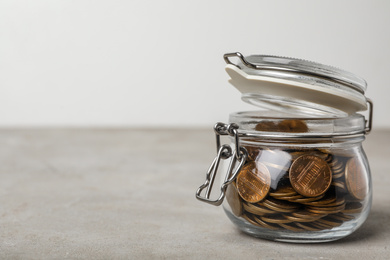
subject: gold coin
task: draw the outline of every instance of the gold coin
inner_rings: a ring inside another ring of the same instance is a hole
[[[256,162],[251,162],[246,164],[240,172],[237,177],[236,184],[237,182],[237,188],[238,192],[242,199],[246,201],[251,203],[255,203],[260,201],[266,197],[270,189],[271,179],[270,173],[266,167],[262,163]]]
[[[291,184],[294,189],[300,194],[307,197],[316,197],[321,195],[325,193],[330,186],[332,179],[332,174],[329,166],[324,160],[319,157],[312,155],[304,155],[297,158],[292,164],[290,168],[289,175]]]
[[[226,198],[229,205],[234,215],[238,217],[241,216],[242,212],[242,204],[241,199],[238,193],[236,188],[236,184],[234,182],[229,185],[228,186],[226,192]]]
[[[256,204],[252,204],[244,203],[243,206],[244,210],[253,214],[258,215],[262,215],[276,213],[276,212],[267,208]]]
[[[345,179],[348,190],[352,196],[359,200],[363,200],[366,196],[368,192],[368,183],[365,172],[365,168],[361,161],[357,158],[355,157],[348,160],[345,171]]]

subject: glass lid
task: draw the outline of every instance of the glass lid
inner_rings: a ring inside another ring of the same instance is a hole
[[[256,55],[244,56],[239,52],[225,54],[224,58],[227,64],[225,69],[231,78],[229,82],[239,90],[242,94],[242,99],[247,102],[257,106],[273,110],[293,113],[293,114],[318,117],[318,116],[335,117],[350,115],[360,111],[367,110],[367,100],[364,94],[367,87],[365,80],[349,72],[333,67],[309,61],[291,58],[261,55]],[[231,62],[232,57],[238,58],[236,63]]]

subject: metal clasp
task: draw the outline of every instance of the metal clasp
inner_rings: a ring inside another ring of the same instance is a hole
[[[228,125],[222,123],[218,123],[214,126],[214,130],[216,134],[217,154],[207,172],[206,177],[204,184],[200,186],[196,192],[196,198],[204,202],[217,206],[221,205],[224,199],[226,191],[228,185],[234,181],[240,171],[242,167],[246,161],[248,154],[244,147],[240,147],[239,143],[238,130],[237,132],[238,127],[236,124],[232,124]],[[217,174],[219,165],[221,160],[225,160],[231,158],[227,172],[223,183],[220,188],[221,192],[219,196],[216,200],[211,200],[210,196],[214,181]],[[220,135],[232,135],[235,139],[235,146],[236,150],[232,153],[232,149],[229,145],[225,144],[221,146],[220,139]],[[205,196],[201,196],[201,194],[204,189],[206,189]],[[237,162],[238,162],[238,166],[236,167]]]
[[[365,134],[369,134],[370,133],[372,128],[373,112],[373,103],[371,99],[367,98],[368,108],[369,112],[368,110],[368,120],[366,120],[366,125],[367,125],[365,129]]]

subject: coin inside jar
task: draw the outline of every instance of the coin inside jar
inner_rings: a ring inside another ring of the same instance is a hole
[[[227,187],[226,196],[227,201],[232,211],[235,216],[241,216],[242,214],[242,205],[241,200],[237,191],[236,184],[233,182]]]
[[[359,200],[363,200],[365,197],[367,193],[367,179],[365,178],[364,169],[362,163],[355,157],[348,160],[345,171],[345,180],[347,187],[348,190],[352,196]]]
[[[290,168],[289,175],[291,184],[294,189],[300,194],[307,197],[316,197],[321,195],[327,191],[331,184],[332,180],[332,173],[328,164],[322,159],[314,155],[303,155],[295,159]]]
[[[238,192],[242,199],[250,203],[255,203],[260,201],[266,197],[270,189],[271,181],[271,177],[269,172],[266,166],[261,163],[257,162],[251,162],[246,164],[240,172],[237,177],[237,182],[236,180],[237,188]]]

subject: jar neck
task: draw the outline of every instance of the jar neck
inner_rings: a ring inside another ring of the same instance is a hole
[[[347,149],[350,147],[355,147],[356,145],[360,145],[365,140],[365,136],[362,134],[360,135],[350,136],[346,136],[334,138],[329,138],[325,137],[321,138],[318,137],[314,138],[307,137],[299,138],[286,138],[282,137],[272,138],[264,136],[259,135],[255,137],[240,137],[240,145],[268,146],[289,147],[314,148],[338,148],[338,147]]]

